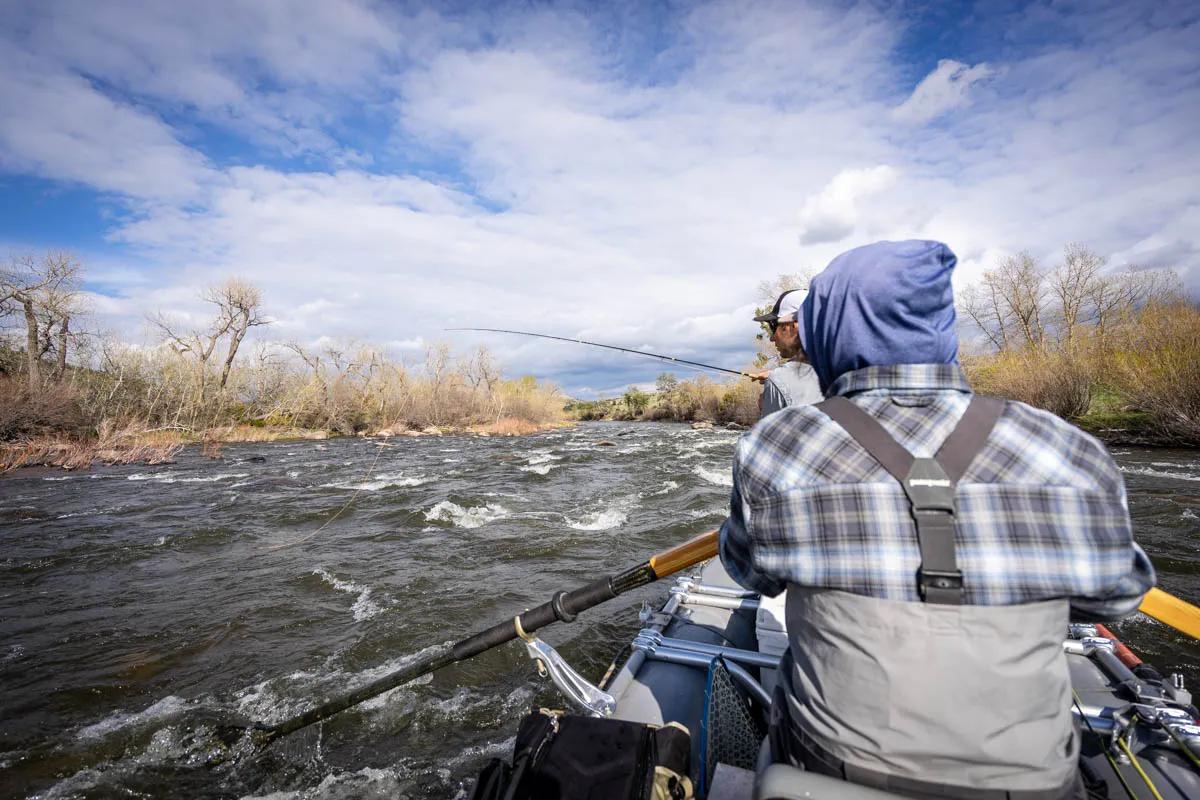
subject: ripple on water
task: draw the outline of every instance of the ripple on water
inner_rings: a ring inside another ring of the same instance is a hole
[[[353,618],[357,622],[361,622],[375,616],[383,611],[383,607],[372,600],[373,590],[369,587],[365,587],[352,581],[345,581],[338,579],[322,568],[313,569],[312,574],[316,575],[336,590],[356,595],[356,599],[352,607]]]

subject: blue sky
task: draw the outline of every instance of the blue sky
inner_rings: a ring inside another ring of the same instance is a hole
[[[130,0],[31,3],[0,0],[0,254],[69,247],[86,263],[95,325],[147,342],[146,315],[159,312],[199,322],[201,288],[234,274],[260,284],[275,324],[259,333],[280,340],[373,342],[414,360],[431,341],[492,345],[511,373],[534,372],[583,397],[654,379],[658,365],[572,345],[443,334],[449,326],[516,327],[594,339],[738,368],[753,354],[755,287],[781,273],[821,266],[841,250],[881,238],[939,238],[960,254],[960,287],[1007,254],[1026,249],[1051,266],[1068,242],[1086,242],[1120,266],[1175,267],[1194,291],[1200,284],[1200,13],[1189,3],[519,3],[219,2],[189,5]]]

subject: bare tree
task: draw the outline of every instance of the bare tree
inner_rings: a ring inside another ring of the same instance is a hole
[[[220,316],[228,320],[229,340],[218,386],[220,392],[225,389],[232,364],[243,340],[250,328],[269,324],[270,320],[261,315],[261,294],[258,288],[247,282],[236,278],[231,278],[221,285],[209,289],[206,293],[205,299],[217,305],[220,310]]]
[[[795,273],[787,273],[778,275],[775,279],[768,281],[763,281],[758,284],[757,291],[758,298],[765,303],[768,309],[772,306],[779,295],[786,291],[801,289],[807,289],[812,280],[822,269],[814,267],[807,267]]]
[[[1092,321],[1087,318],[1091,298],[1095,297],[1102,284],[1110,282],[1109,278],[1101,274],[1108,260],[1080,244],[1072,243],[1065,247],[1063,262],[1048,276],[1050,292],[1057,301],[1059,317],[1059,338],[1069,353],[1073,349],[1078,328],[1081,323]]]
[[[1009,344],[1008,334],[1010,323],[1010,314],[1000,292],[999,283],[991,272],[985,274],[979,284],[972,284],[961,294],[960,305],[962,310],[998,350],[1007,349]]]
[[[1017,332],[1028,346],[1039,347],[1045,345],[1046,331],[1043,317],[1047,295],[1043,276],[1035,259],[1027,252],[1022,252],[1017,255],[1003,259],[993,272],[1001,299]]]
[[[228,336],[227,350],[218,381],[218,391],[224,391],[232,365],[245,335],[251,327],[269,324],[270,320],[260,316],[261,294],[252,284],[237,278],[231,278],[223,283],[206,289],[201,295],[202,299],[216,306],[217,312],[210,324],[203,330],[183,331],[162,314],[151,318],[151,322],[158,327],[176,352],[191,357],[195,363],[195,375],[199,404],[203,405],[206,398],[209,375],[209,364],[220,341]]]
[[[18,311],[23,316],[25,328],[27,374],[30,391],[37,392],[42,386],[41,364],[43,358],[57,346],[56,380],[65,370],[71,317],[78,309],[79,284],[82,266],[71,254],[63,252],[46,253],[40,261],[29,255],[14,257],[0,273],[0,308],[9,314]],[[52,337],[56,325],[58,332],[57,338]]]

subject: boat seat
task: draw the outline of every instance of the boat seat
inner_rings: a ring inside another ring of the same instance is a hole
[[[757,782],[755,800],[900,800],[901,796],[870,787],[853,784],[843,780],[802,770],[786,764],[771,764],[760,775]]]
[[[765,738],[760,746],[756,767],[755,800],[900,800],[901,796],[878,789],[851,783],[841,779],[806,771],[788,764],[772,763],[769,739]]]

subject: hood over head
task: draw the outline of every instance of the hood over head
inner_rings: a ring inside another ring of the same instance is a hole
[[[824,392],[843,373],[868,366],[925,363],[957,363],[958,340],[955,331],[956,316],[950,275],[958,259],[945,244],[925,239],[895,242],[885,241],[860,247],[839,255],[810,283],[808,295],[798,315],[801,343]]]

